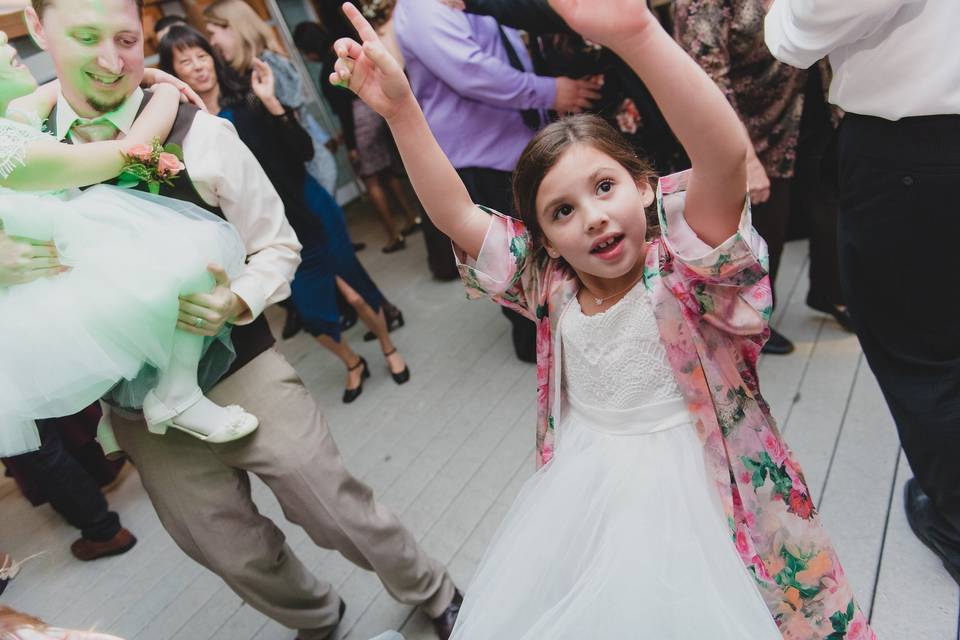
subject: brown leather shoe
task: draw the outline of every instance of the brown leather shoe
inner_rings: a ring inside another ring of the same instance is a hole
[[[75,541],[71,546],[71,551],[76,558],[82,561],[90,561],[109,556],[119,555],[129,551],[138,541],[128,529],[122,528],[112,539],[104,541],[97,541],[81,538]]]
[[[432,623],[435,631],[440,640],[448,640],[452,633],[463,600],[463,596],[459,589],[456,589],[450,604],[438,617],[432,619]]]

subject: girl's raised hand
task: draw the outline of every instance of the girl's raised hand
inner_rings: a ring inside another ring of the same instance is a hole
[[[548,0],[549,4],[564,20],[571,28],[588,40],[613,49],[620,43],[640,33],[652,23],[656,23],[656,19],[648,8],[646,0]]]
[[[335,85],[347,87],[388,121],[409,100],[414,99],[407,79],[400,66],[385,48],[375,30],[352,3],[344,3],[343,10],[361,38],[361,44],[350,38],[342,38],[336,41],[334,48],[338,58],[329,79]]]

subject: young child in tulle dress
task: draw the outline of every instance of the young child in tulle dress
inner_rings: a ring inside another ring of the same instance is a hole
[[[156,84],[153,96],[125,139],[73,146],[59,143],[41,130],[37,109],[47,114],[57,94],[55,85],[37,91],[34,79],[0,31],[0,117],[15,98],[23,99],[0,124],[0,309],[0,456],[11,456],[38,448],[40,442],[34,419],[73,414],[97,400],[121,380],[135,380],[146,364],[160,372],[140,394],[149,429],[162,434],[170,426],[210,442],[225,442],[246,436],[258,426],[257,418],[237,406],[222,407],[205,398],[198,385],[197,370],[205,338],[176,328],[188,320],[201,328],[203,317],[185,318],[178,297],[205,292],[243,269],[246,252],[234,227],[193,204],[102,184],[81,192],[77,188],[114,178],[123,170],[128,156],[167,137],[179,107],[180,91],[171,84]],[[99,434],[108,449],[116,448],[106,423]],[[166,175],[173,180],[180,163],[161,156],[169,165]],[[231,351],[213,365],[227,371]],[[227,328],[220,339],[229,341]]]
[[[550,5],[584,38],[607,47],[629,63],[645,82],[692,160],[692,171],[658,179],[614,130],[594,115],[565,118],[541,130],[519,158],[513,180],[517,220],[477,206],[436,143],[400,69],[354,6],[343,6],[364,42],[344,39],[335,44],[339,59],[330,80],[347,86],[387,119],[415,188],[434,224],[454,240],[469,295],[488,297],[523,314],[537,325],[538,385],[537,473],[525,484],[494,539],[468,591],[453,634],[454,639],[704,638],[734,640],[874,638],[817,517],[801,469],[781,438],[758,387],[756,362],[768,331],[771,297],[764,243],[751,227],[745,165],[748,142],[743,128],[723,94],[661,28],[643,0],[550,0]]]

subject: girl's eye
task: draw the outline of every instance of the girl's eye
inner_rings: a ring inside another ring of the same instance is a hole
[[[612,180],[603,180],[598,184],[597,189],[599,193],[609,193],[612,189],[614,184]]]
[[[568,205],[561,205],[555,209],[553,216],[554,220],[559,219],[568,215],[573,211],[572,207]]]

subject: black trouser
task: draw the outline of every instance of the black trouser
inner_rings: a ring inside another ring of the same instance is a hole
[[[791,218],[804,217],[809,231],[809,288],[806,301],[809,306],[826,312],[843,303],[839,272],[837,239],[838,229],[838,206],[836,164],[835,133],[828,104],[825,99],[821,75],[816,64],[809,72],[801,122],[794,177],[791,192]]]
[[[513,210],[511,190],[511,176],[509,172],[483,168],[466,168],[457,170],[474,202],[494,209],[506,215],[511,215]],[[533,322],[513,311],[502,307],[503,314],[512,322],[512,339],[517,358],[525,362],[536,362],[536,327]]]
[[[39,450],[14,457],[17,470],[37,485],[52,507],[71,525],[80,530],[84,538],[98,541],[109,540],[121,530],[119,516],[108,509],[108,504],[97,483],[75,458],[67,452],[55,420],[40,420],[38,424],[42,444]]]
[[[956,194],[960,181],[960,115],[908,118],[895,122],[848,113],[841,127],[839,139],[840,195],[839,250],[844,295],[867,360],[877,378],[896,423],[902,446],[916,478],[941,517],[939,536],[954,542],[960,565],[960,297],[956,287],[957,241],[960,236],[960,211]]]

